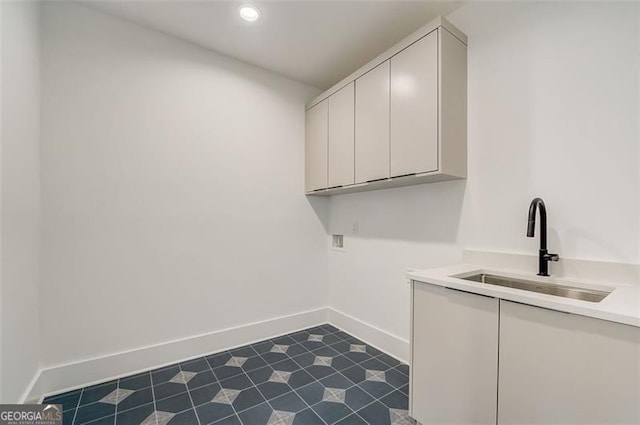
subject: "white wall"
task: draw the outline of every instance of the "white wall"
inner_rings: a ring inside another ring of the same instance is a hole
[[[469,180],[450,182],[333,197],[330,201],[303,197],[304,102],[315,94],[314,89],[78,5],[52,2],[44,6],[42,161],[43,227],[41,306],[43,361],[45,367],[133,349],[328,305],[406,341],[409,335],[408,290],[403,274],[408,267],[429,267],[459,262],[464,248],[536,254],[538,240],[524,238],[526,214],[530,198],[541,195],[549,206],[550,248],[563,257],[638,263],[640,189],[638,159],[640,7],[632,3],[469,3],[449,18],[469,36]],[[328,251],[325,232],[346,234],[346,252]]]
[[[638,89],[638,3],[576,2],[487,5],[469,5],[450,17],[470,36],[470,118],[471,171],[482,177],[469,181],[469,204],[465,211],[467,220],[465,245],[474,248],[511,249],[530,253],[536,242],[521,236],[526,210],[514,204],[528,199],[535,194],[542,195],[548,205],[551,229],[550,246],[566,257],[637,263],[640,258],[637,242],[639,228],[638,193]],[[510,158],[497,167],[492,159],[497,157]]]
[[[330,306],[405,340],[409,338],[409,289],[403,277],[407,267],[424,268],[459,262],[464,248],[494,251],[536,254],[539,240],[525,238],[526,216],[530,199],[539,195],[546,201],[549,217],[549,249],[563,257],[634,263],[640,262],[639,239],[639,90],[639,5],[635,3],[568,3],[478,2],[465,5],[448,18],[469,36],[468,61],[468,123],[469,166],[468,180],[333,197],[330,202],[330,232],[346,234],[344,253],[329,253]],[[352,235],[352,223],[359,222],[359,234]]]
[[[43,8],[43,141],[42,145],[43,221],[42,287],[43,361],[46,366],[100,356],[326,306],[327,298],[326,201],[305,199],[303,189],[304,102],[318,93],[312,88],[76,4],[49,2]]]
[[[1,229],[0,266],[0,374],[0,400],[4,403],[14,403],[20,400],[37,373],[39,362],[38,287],[38,269],[40,242],[40,179],[38,166],[39,156],[40,106],[39,99],[40,87],[39,64],[39,5],[35,2],[2,1],[0,6],[1,20],[1,69],[2,105],[1,109],[0,202]]]

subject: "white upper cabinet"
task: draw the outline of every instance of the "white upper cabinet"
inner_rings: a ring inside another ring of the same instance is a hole
[[[315,114],[318,105],[328,102],[328,136],[325,128],[307,128],[307,137],[314,139],[310,144],[316,146],[319,140],[328,137],[328,162],[309,149],[306,164],[314,170],[306,176],[316,178],[321,167],[326,166],[328,170],[328,179],[324,187],[307,180],[307,191],[317,195],[329,195],[455,179],[466,178],[467,159],[466,128],[466,36],[443,18],[438,18],[420,29],[310,102],[307,108],[308,113]]]
[[[390,102],[391,124],[390,147],[390,172],[392,177],[438,170],[438,32],[434,31],[391,58],[391,93]]]
[[[355,84],[352,82],[328,98],[328,188],[350,185],[354,183],[354,88]]]
[[[327,188],[328,125],[328,101],[324,100],[306,111],[305,128],[305,190],[308,192]]]
[[[390,61],[387,60],[362,76],[355,81],[355,165],[355,182],[360,183],[387,178],[389,177],[389,129]]]

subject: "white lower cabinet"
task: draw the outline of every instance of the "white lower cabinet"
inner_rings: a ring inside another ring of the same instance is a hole
[[[640,424],[640,328],[501,300],[498,423],[509,425],[544,424],[562,424],[625,425]]]
[[[440,425],[453,424],[496,424],[496,412],[498,351],[498,299],[481,296],[421,283],[413,283],[411,395],[411,415],[423,425],[436,424]]]
[[[418,282],[412,282],[412,302],[410,414],[423,425],[438,424],[563,425],[640,425],[640,328],[483,296]]]

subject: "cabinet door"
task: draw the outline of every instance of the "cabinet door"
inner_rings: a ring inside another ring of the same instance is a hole
[[[328,136],[328,183],[329,187],[343,186],[354,183],[354,84],[353,82],[329,97],[328,102],[329,125]]]
[[[307,192],[319,189],[327,188],[327,166],[328,144],[328,109],[327,100],[324,100],[306,111],[305,128],[305,188]]]
[[[501,301],[498,423],[502,425],[555,424],[631,425],[640,423],[640,328],[505,301]]]
[[[411,382],[411,413],[419,423],[444,425],[449,424],[496,424],[498,348],[498,303],[497,299],[420,283],[413,283],[413,308]]]
[[[391,76],[390,125],[390,167],[391,177],[438,170],[438,48],[437,31],[434,31],[391,58],[390,69]]]
[[[356,80],[355,93],[355,183],[360,183],[389,177],[389,94],[390,86],[389,61],[386,61]]]

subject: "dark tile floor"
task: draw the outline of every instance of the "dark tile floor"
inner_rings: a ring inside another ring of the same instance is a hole
[[[63,404],[64,424],[119,425],[206,425],[210,424],[229,425],[406,425],[414,423],[407,415],[408,401],[408,366],[330,325],[324,325],[306,330],[128,377],[46,398],[43,403]]]

